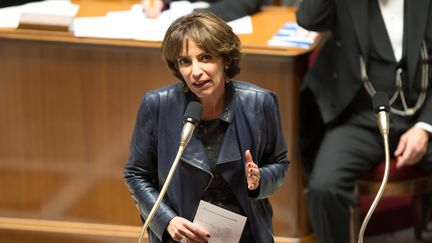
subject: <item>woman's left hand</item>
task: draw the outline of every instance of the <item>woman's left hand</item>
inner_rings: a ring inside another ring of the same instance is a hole
[[[258,188],[260,181],[260,174],[259,169],[256,163],[254,163],[250,150],[246,150],[245,153],[245,157],[246,161],[245,170],[247,181],[249,191],[250,190],[254,190]]]

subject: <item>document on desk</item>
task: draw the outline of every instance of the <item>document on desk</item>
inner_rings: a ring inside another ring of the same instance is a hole
[[[201,200],[196,214],[193,223],[194,223],[208,230],[211,236],[208,242],[211,243],[238,243],[240,239],[247,218],[243,216]]]
[[[72,29],[76,37],[110,38],[115,39],[131,39],[145,41],[162,41],[166,31],[172,22],[181,16],[190,13],[196,8],[204,7],[207,5],[200,5],[186,1],[175,1],[170,4],[170,9],[162,12],[158,18],[147,18],[142,10],[142,6],[138,4],[132,5],[131,9],[127,11],[116,11],[108,12],[106,16],[96,17],[83,17],[75,18]],[[248,34],[252,33],[252,23],[250,15],[242,18],[228,22],[236,34]]]
[[[174,8],[165,11],[157,18],[147,18],[143,13],[141,5],[137,4],[133,5],[129,11],[118,11],[108,12],[106,16],[98,17],[87,17],[75,18],[73,28],[75,37],[111,38],[114,39],[130,39],[150,41],[162,41],[166,31],[172,22],[179,17],[193,11],[192,7],[190,3],[185,1],[179,1],[177,2],[173,2]]]
[[[17,28],[19,24],[20,16],[24,13],[33,14],[37,14],[42,16],[46,15],[69,16],[74,17],[79,9],[79,5],[73,3],[69,0],[44,0],[46,1],[33,2],[21,5],[11,7],[1,8],[0,11],[0,28]]]
[[[252,20],[251,16],[247,15],[247,16],[242,17],[231,21],[227,23],[232,27],[234,33],[239,34],[251,34],[253,33],[253,29]]]

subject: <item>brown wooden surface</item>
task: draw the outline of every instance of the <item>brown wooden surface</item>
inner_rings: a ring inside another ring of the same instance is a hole
[[[22,243],[25,242],[39,242],[44,243],[48,242],[59,243],[78,242],[82,243],[91,242],[99,242],[103,243],[114,242],[119,242],[123,243],[132,242],[137,242],[137,235],[141,230],[141,226],[131,226],[89,223],[65,221],[57,221],[51,220],[8,218],[0,217],[0,241],[9,243],[16,242]],[[315,239],[311,236],[305,236],[300,239],[296,238],[284,237],[275,236],[275,243],[292,243],[296,242],[309,243],[314,243]],[[142,243],[148,242],[147,234],[145,234]]]
[[[160,43],[126,40],[116,40],[73,37],[71,33],[62,33],[53,31],[0,29],[0,217],[24,219],[34,219],[114,225],[141,226],[138,213],[123,181],[123,167],[128,155],[130,139],[138,106],[143,93],[175,81],[163,65],[159,55]],[[280,7],[270,7],[253,17],[254,34],[240,36],[245,54],[241,73],[236,79],[246,80],[275,91],[279,97],[283,123],[289,148],[289,158],[292,162],[286,182],[271,198],[274,210],[274,226],[276,236],[304,240],[310,233],[304,206],[303,191],[304,183],[298,159],[297,145],[298,141],[298,91],[307,63],[308,50],[289,48],[273,48],[266,46],[266,42],[285,22],[294,20],[294,10]],[[130,1],[98,1],[85,0],[81,1],[79,16],[103,15],[104,11],[128,8]],[[39,241],[35,240],[48,234],[37,233],[32,242],[56,242],[56,234]],[[0,242],[11,242],[15,240],[4,241],[6,235],[16,235],[15,231],[4,230],[0,230]],[[111,237],[111,242],[126,242],[121,240]],[[100,242],[91,239],[74,242]]]

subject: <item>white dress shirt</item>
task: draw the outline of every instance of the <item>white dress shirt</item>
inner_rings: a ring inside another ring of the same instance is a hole
[[[400,61],[402,57],[403,47],[403,40],[404,18],[404,0],[378,0],[378,2],[380,9],[385,25],[392,47],[396,61]],[[432,125],[424,122],[417,122],[415,126],[423,129],[427,131],[432,136]]]

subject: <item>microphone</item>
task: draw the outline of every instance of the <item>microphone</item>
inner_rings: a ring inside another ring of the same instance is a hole
[[[184,114],[183,121],[184,125],[180,135],[179,148],[177,154],[173,163],[168,173],[166,181],[165,181],[157,199],[148,216],[141,230],[138,242],[139,243],[142,241],[145,232],[159,207],[162,200],[168,188],[181,157],[186,146],[189,142],[193,134],[193,132],[197,124],[200,122],[200,118],[203,110],[202,106],[199,102],[192,101],[188,105]]]
[[[387,136],[389,133],[389,116],[390,108],[388,96],[383,92],[377,92],[373,95],[372,99],[373,103],[373,108],[377,116],[379,128],[382,135],[383,136]]]
[[[194,129],[196,126],[200,121],[200,117],[202,113],[202,105],[199,103],[194,101],[189,103],[187,108],[185,112],[183,120],[184,124],[180,137],[180,146],[186,146],[186,145],[190,140],[192,136]]]
[[[363,243],[363,236],[368,223],[370,218],[378,203],[383,193],[388,179],[389,171],[390,157],[388,136],[389,132],[389,116],[390,108],[388,96],[383,92],[376,92],[372,98],[373,104],[373,108],[377,116],[378,123],[380,132],[382,136],[384,145],[385,159],[385,168],[383,178],[379,189],[362,223],[359,233],[358,239],[358,243]]]

